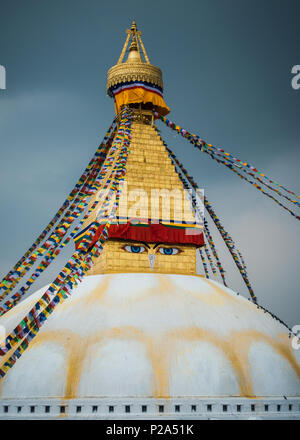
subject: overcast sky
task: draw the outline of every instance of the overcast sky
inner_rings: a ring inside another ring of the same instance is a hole
[[[106,76],[108,68],[117,62],[126,36],[125,32],[134,18],[143,33],[142,37],[151,62],[163,70],[165,102],[171,107],[170,119],[215,145],[254,165],[266,174],[299,194],[300,91],[291,87],[291,68],[300,62],[299,1],[241,0],[202,0],[120,1],[106,2],[98,0],[0,0],[0,64],[7,69],[7,90],[0,90],[0,145],[1,149],[0,198],[1,207],[0,226],[0,274],[4,275],[32,243],[60,206],[101,141],[114,116],[113,102],[106,96]],[[219,217],[245,256],[250,278],[259,302],[290,325],[300,324],[299,265],[299,222],[229,170],[193,148],[189,143],[158,123],[167,142],[204,190]],[[248,293],[221,242],[216,238],[230,287],[248,297]],[[41,282],[50,282],[69,254],[67,250]]]

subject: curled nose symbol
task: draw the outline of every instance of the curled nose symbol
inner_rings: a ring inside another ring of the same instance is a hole
[[[148,259],[149,257],[149,262],[151,270],[153,270],[156,256],[154,255],[156,254],[149,254]]]

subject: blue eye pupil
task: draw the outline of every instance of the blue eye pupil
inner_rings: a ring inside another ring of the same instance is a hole
[[[173,253],[173,249],[171,248],[164,248],[163,251],[165,255],[172,255]]]
[[[141,251],[141,247],[139,246],[131,246],[131,252],[135,253],[139,253]]]

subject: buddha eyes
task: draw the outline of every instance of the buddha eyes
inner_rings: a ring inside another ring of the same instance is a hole
[[[164,255],[175,255],[179,253],[180,252],[182,252],[177,248],[173,247],[169,248],[165,247],[159,247],[158,252],[159,252]]]
[[[166,256],[175,255],[182,252],[181,250],[175,247],[165,247],[161,246],[156,250],[163,255],[168,255]],[[146,251],[146,247],[141,245],[126,245],[122,248],[126,251],[130,253],[140,254],[145,252]]]
[[[137,253],[143,253],[145,251],[145,247],[143,246],[129,245],[125,245],[123,249],[125,249],[127,252],[139,254]]]

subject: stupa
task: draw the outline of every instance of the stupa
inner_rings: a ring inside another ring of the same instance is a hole
[[[70,293],[65,282],[66,300],[59,304],[54,313],[49,309],[38,320],[36,305],[46,290],[50,296],[53,291],[46,286],[22,300],[0,318],[0,323],[8,334],[19,335],[7,340],[2,353],[0,387],[0,419],[55,419],[59,418],[80,419],[160,418],[199,419],[300,418],[300,350],[293,350],[288,328],[262,308],[223,285],[198,273],[197,254],[205,245],[203,224],[193,208],[156,125],[156,112],[165,117],[170,110],[163,99],[162,71],[150,63],[141,38],[134,21],[117,64],[108,71],[107,92],[114,100],[116,112],[116,129],[107,136],[109,140],[100,168],[95,168],[95,177],[88,189],[87,212],[79,230],[73,236],[77,252],[88,255],[103,236],[101,251],[95,254],[83,280]],[[17,355],[11,355],[26,335],[28,320],[23,321],[24,315],[31,317],[34,338],[22,346]],[[117,142],[122,133],[128,134],[128,149],[117,155],[125,142]],[[115,176],[119,169],[123,172],[126,163],[126,172],[117,183]],[[24,259],[19,269],[26,270]],[[113,192],[120,185],[122,192]]]

